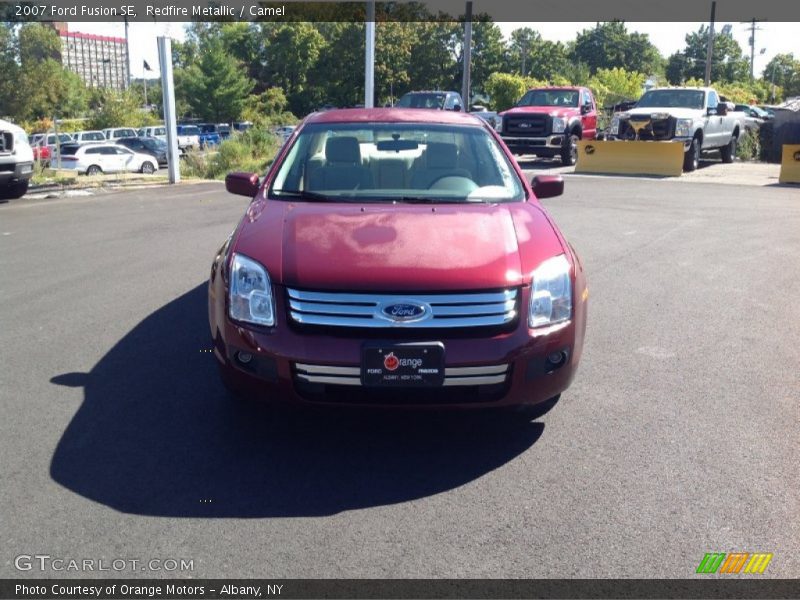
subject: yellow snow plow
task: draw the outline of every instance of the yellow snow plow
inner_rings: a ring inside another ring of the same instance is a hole
[[[578,153],[575,173],[620,174],[662,176],[680,176],[683,170],[684,160],[684,146],[682,142],[661,141],[614,140],[583,140],[578,142]]]
[[[800,183],[800,145],[788,145],[784,144],[782,147],[782,155],[781,168],[779,178],[779,183]]]

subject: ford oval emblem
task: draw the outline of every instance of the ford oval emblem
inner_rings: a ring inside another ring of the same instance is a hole
[[[424,305],[406,302],[388,304],[382,308],[382,314],[391,320],[399,322],[418,320],[426,315],[427,309]]]

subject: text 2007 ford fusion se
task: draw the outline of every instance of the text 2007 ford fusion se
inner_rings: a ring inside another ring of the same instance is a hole
[[[588,296],[582,264],[537,199],[563,193],[561,177],[536,177],[531,187],[495,132],[481,120],[462,113],[401,109],[353,109],[310,115],[289,139],[263,181],[255,174],[235,173],[227,176],[227,190],[254,198],[241,221],[214,259],[209,285],[209,315],[215,354],[225,384],[237,394],[264,400],[348,405],[494,407],[542,403],[567,390],[578,366],[584,338]]]

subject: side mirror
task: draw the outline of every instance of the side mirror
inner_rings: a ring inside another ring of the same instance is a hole
[[[225,179],[225,185],[227,192],[248,197],[252,199],[258,192],[259,188],[259,178],[256,173],[234,172],[228,174]]]
[[[549,198],[562,195],[564,190],[564,183],[562,175],[539,175],[532,178],[532,188],[535,195],[538,199]]]
[[[727,115],[728,111],[728,107],[726,103],[722,102],[718,105],[717,110],[717,115],[722,116],[723,116]]]
[[[592,109],[592,105],[590,104],[585,104],[581,106],[581,114],[588,114]]]

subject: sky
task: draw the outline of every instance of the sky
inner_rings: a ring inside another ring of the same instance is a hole
[[[156,38],[161,35],[168,35],[174,39],[183,40],[185,23],[132,23],[129,27],[131,74],[134,78],[143,77],[143,60],[147,61],[153,71],[147,74],[152,77],[158,76],[158,55]],[[800,23],[774,22],[759,22],[756,34],[755,70],[758,77],[772,57],[780,53],[794,53],[796,58],[800,56],[800,42],[798,38]],[[648,34],[651,41],[665,57],[685,48],[685,34],[698,30],[701,24],[684,22],[674,23],[632,23],[626,23],[628,31]],[[540,32],[544,39],[565,42],[573,40],[581,30],[594,27],[594,22],[547,22],[543,23],[498,23],[505,37],[509,37],[511,31],[520,27],[530,27]],[[96,34],[124,37],[124,26],[120,23],[70,23],[70,30]],[[732,22],[732,34],[744,51],[749,56],[749,25]],[[719,21],[715,26],[717,32],[726,24]],[[762,47],[765,54],[760,54]]]

